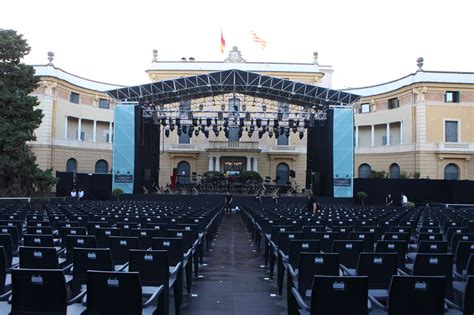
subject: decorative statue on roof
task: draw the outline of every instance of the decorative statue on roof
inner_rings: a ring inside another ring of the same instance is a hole
[[[239,50],[237,46],[233,46],[231,52],[230,50],[228,57],[223,61],[227,62],[236,63],[242,63],[247,61],[242,57],[242,53]]]

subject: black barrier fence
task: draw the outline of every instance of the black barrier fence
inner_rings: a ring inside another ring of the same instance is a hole
[[[90,200],[106,200],[111,198],[112,184],[112,174],[96,174],[78,173],[56,172],[56,176],[59,180],[56,186],[56,197],[69,197],[72,189],[75,188],[77,189],[82,188],[84,191],[84,198]]]
[[[474,181],[466,180],[441,180],[419,179],[368,179],[356,178],[354,181],[354,198],[356,203],[360,203],[357,198],[357,193],[361,191],[367,193],[367,199],[363,202],[366,204],[375,204],[380,205],[385,204],[385,198],[390,193],[395,205],[400,205],[401,197],[402,192],[408,197],[408,201],[419,203],[442,203],[465,204],[474,204]]]

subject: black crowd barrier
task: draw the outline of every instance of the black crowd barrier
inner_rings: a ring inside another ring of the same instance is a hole
[[[58,178],[58,182],[56,186],[56,197],[69,197],[70,193],[73,188],[77,189],[82,188],[84,191],[84,198],[90,200],[107,200],[111,198],[112,184],[112,174],[98,174],[76,173],[60,172],[56,172],[56,177]]]
[[[407,196],[409,201],[417,203],[442,203],[465,204],[474,204],[474,181],[466,180],[459,181],[457,180],[442,180],[420,179],[366,179],[358,178],[354,180],[354,198],[356,203],[361,201],[357,201],[357,192],[363,191],[368,194],[364,202],[367,204],[385,204],[385,197],[390,193],[396,205],[400,205],[401,195],[402,191]]]

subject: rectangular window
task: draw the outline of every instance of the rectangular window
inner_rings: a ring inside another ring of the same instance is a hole
[[[383,145],[387,145],[387,137],[386,136],[382,136],[382,143]]]
[[[458,134],[458,121],[445,121],[445,142],[457,142],[459,141]]]
[[[392,109],[400,107],[399,106],[399,102],[398,98],[393,98],[388,100],[388,109]]]
[[[108,133],[106,133],[106,141],[108,144],[109,140],[109,138],[111,143],[112,141],[113,143],[113,134],[111,135]],[[110,138],[110,136],[111,138],[110,140]]]
[[[459,103],[460,101],[460,95],[459,91],[446,91],[445,94],[445,102],[450,103]]]
[[[78,93],[72,92],[71,91],[69,100],[72,104],[73,103],[79,104],[79,100],[80,96]]]
[[[360,113],[369,113],[371,112],[371,108],[370,103],[362,103],[360,109]]]
[[[85,137],[85,132],[83,131],[81,131],[80,138],[81,141],[84,141]],[[77,140],[78,131],[76,131],[76,138]]]
[[[282,145],[280,146],[286,145],[286,147],[289,143],[289,132],[287,132],[287,130],[286,129],[284,133],[279,135],[277,139],[277,145]],[[287,135],[288,134],[288,137]]]
[[[104,99],[100,98],[98,103],[98,107],[101,108],[106,109],[110,109],[110,102],[106,99]]]

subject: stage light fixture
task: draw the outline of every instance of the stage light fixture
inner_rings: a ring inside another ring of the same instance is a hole
[[[207,118],[206,121],[206,126],[209,127],[210,127],[212,123],[212,119],[211,118]],[[216,122],[217,124],[217,121]]]
[[[273,131],[269,130],[268,133],[268,135],[271,139],[273,136]]]
[[[187,125],[183,125],[181,129],[182,132],[186,134],[188,130]]]
[[[225,106],[223,103],[221,106],[221,111],[225,111]]]
[[[173,124],[170,124],[170,128],[169,126],[171,132],[174,131],[175,127]]]
[[[224,134],[227,139],[229,138],[229,130],[226,126],[224,129]]]
[[[289,119],[288,124],[290,128],[293,128],[294,126],[294,120],[293,119]]]
[[[198,124],[198,119],[197,118],[193,118],[192,120],[193,126],[197,126]]]
[[[176,118],[175,121],[176,126],[180,126],[180,118]]]
[[[284,133],[287,138],[289,137],[290,133],[290,129],[286,128],[285,131],[285,133]]]
[[[219,120],[223,120],[223,112],[218,112],[218,118]],[[216,123],[217,125],[217,121],[216,119]]]
[[[165,136],[168,138],[170,134],[170,130],[169,129],[165,129]]]
[[[247,120],[247,121],[251,119],[251,115],[250,112],[246,112],[245,115],[245,120]]]
[[[240,118],[240,124],[239,122],[240,127],[243,127],[245,124],[245,119],[244,118]]]
[[[205,137],[208,138],[209,138],[209,132],[210,131],[206,130],[204,132]]]
[[[306,129],[310,127],[310,123],[308,119],[305,119],[304,122],[304,128]]]
[[[259,131],[258,133],[258,137],[260,140],[265,132],[263,131]]]
[[[274,119],[274,124],[273,125],[274,127],[278,127],[279,125],[279,120],[278,119]]]
[[[201,104],[203,103],[199,104],[199,110],[202,111],[203,109],[203,104]]]
[[[161,124],[162,126],[166,126],[167,125],[166,118],[164,115],[162,118],[161,116]]]
[[[223,125],[224,127],[228,127],[229,123],[229,119],[227,118],[225,118],[224,121]]]
[[[294,134],[295,133],[298,131],[298,130],[296,126],[293,126],[292,130]]]
[[[246,109],[246,104],[243,104],[241,107],[243,112],[244,111],[245,113]]]
[[[284,127],[280,127],[279,130],[279,134],[282,135],[285,133],[285,128]]]
[[[256,120],[256,125],[259,129],[262,125],[262,119],[258,118]]]
[[[239,140],[242,136],[243,134],[243,129],[241,128],[239,128],[238,135]]]
[[[267,106],[265,105],[266,104],[262,105],[262,110],[264,113],[267,109]]]
[[[305,132],[301,131],[299,133],[299,139],[303,139],[304,135],[304,133]]]
[[[199,134],[199,129],[198,128],[194,130],[195,137],[196,136],[200,135]]]
[[[249,131],[248,133],[248,137],[251,138],[252,136],[252,132]]]

